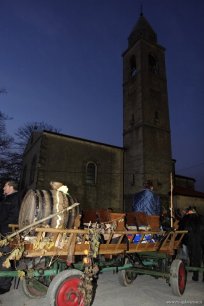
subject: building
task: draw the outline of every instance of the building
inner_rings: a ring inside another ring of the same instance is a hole
[[[105,208],[112,207],[114,210],[123,211],[123,148],[118,147],[60,134],[45,131],[41,132],[35,132],[27,145],[24,156],[24,165],[21,186],[21,190],[34,189],[50,189],[49,181],[57,181],[62,182],[68,186],[70,195],[75,198],[80,202],[82,208],[90,208],[101,207]]]
[[[142,188],[143,184],[146,180],[151,180],[157,193],[159,193],[165,203],[168,201],[168,193],[170,189],[170,174],[172,170],[171,141],[167,87],[165,61],[165,50],[157,41],[157,36],[145,17],[141,14],[139,19],[129,36],[128,41],[128,48],[123,54],[123,78],[124,128],[123,132],[124,148],[124,197],[125,205],[127,208],[135,192]]]
[[[149,180],[153,182],[155,190],[161,197],[163,205],[168,207],[170,202],[170,178],[172,173],[174,180],[174,200],[178,208],[191,204],[181,192],[182,188],[188,190],[187,197],[191,197],[191,203],[195,196],[194,181],[190,178],[185,178],[185,186],[180,186],[182,179],[175,175],[174,166],[175,162],[172,158],[170,125],[165,60],[165,48],[158,44],[156,34],[142,13],[128,38],[128,48],[123,54],[123,148],[79,138],[45,131],[34,133],[27,146],[25,151],[21,184],[22,189],[32,188],[41,189],[49,189],[49,182],[53,180],[61,181],[69,187],[70,194],[76,197],[81,204],[82,208],[105,208],[112,207],[115,211],[126,210],[131,210],[133,195],[142,189],[144,181]],[[199,207],[204,207],[204,193],[196,193],[196,200],[194,204],[199,202]]]
[[[198,212],[203,215],[204,215],[204,192],[200,192],[195,190],[195,179],[193,178],[180,175],[175,175],[174,178],[173,199],[174,209],[178,209],[182,211],[185,208],[190,207],[188,206],[195,207]]]

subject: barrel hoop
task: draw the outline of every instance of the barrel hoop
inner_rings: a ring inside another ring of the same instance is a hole
[[[39,197],[38,190],[33,190],[35,195],[36,202],[36,206],[34,218],[34,223],[37,219],[38,221],[39,207],[40,203],[39,202]]]
[[[69,216],[67,224],[67,227],[68,229],[73,228],[74,222],[76,216],[75,212],[76,212],[75,208],[69,211]],[[68,202],[69,206],[73,204],[74,202],[73,198],[69,195],[67,195]]]
[[[41,207],[42,213],[42,217],[46,216],[45,215],[45,198],[44,194],[42,190],[39,190],[41,197],[42,202],[41,205],[42,203]]]
[[[51,214],[53,211],[54,205],[53,196],[51,190],[47,190],[48,196],[49,194],[50,202]],[[48,222],[49,226],[51,226],[52,220],[53,219],[49,219],[49,224]]]

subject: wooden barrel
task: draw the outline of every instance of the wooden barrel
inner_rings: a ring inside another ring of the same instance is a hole
[[[27,192],[22,201],[19,216],[19,227],[20,229],[26,226],[44,218],[50,215],[60,211],[66,208],[74,203],[72,197],[67,195],[60,191],[54,190],[32,190],[32,189]],[[65,227],[71,228],[74,222],[73,217],[75,217],[75,213],[69,211],[58,215],[46,221],[38,226],[43,226],[48,225],[54,228],[67,228]]]

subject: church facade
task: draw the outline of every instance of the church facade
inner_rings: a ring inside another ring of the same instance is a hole
[[[70,195],[78,201],[82,209],[87,208],[107,208],[111,207],[114,211],[123,211],[123,148],[100,143],[47,131],[35,132],[29,142],[25,151],[24,158],[24,165],[21,186],[21,190],[34,189],[50,189],[50,182],[53,181],[61,182],[69,188]]]
[[[46,131],[34,132],[26,147],[23,163],[23,170],[21,182],[21,189],[49,189],[49,181],[60,181],[67,185],[72,196],[76,197],[82,208],[111,208],[115,211],[127,211],[131,210],[133,195],[142,189],[145,181],[152,180],[156,193],[160,195],[164,206],[169,207],[170,181],[172,170],[174,183],[176,182],[176,176],[174,172],[174,162],[172,159],[170,125],[165,60],[165,48],[158,44],[156,34],[145,17],[141,14],[128,39],[128,48],[123,54],[123,147],[118,147],[75,137]],[[204,207],[204,193],[197,193],[201,206]],[[182,205],[178,193],[174,194],[178,209]],[[189,179],[185,187],[188,188]],[[195,194],[191,193],[193,200]],[[195,190],[193,185],[191,191]],[[177,181],[179,187],[179,178]]]

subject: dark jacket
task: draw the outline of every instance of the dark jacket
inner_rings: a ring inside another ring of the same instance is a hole
[[[161,205],[159,195],[158,197],[155,193],[148,189],[146,189],[136,194],[135,193],[133,201],[132,210],[136,212],[143,212],[147,214],[148,215],[160,215],[161,213]]]
[[[7,196],[1,201],[0,206],[0,234],[2,234],[4,236],[10,232],[11,232],[11,229],[7,226],[10,224],[14,224],[18,223],[19,209],[19,203],[18,192],[15,192]]]
[[[188,230],[188,233],[184,235],[183,241],[181,242],[187,246],[189,255],[190,261],[191,266],[200,267],[201,263],[202,255],[201,226],[201,219],[199,215],[195,213],[191,213],[193,214],[188,214],[183,217],[180,222],[180,226],[179,229],[182,230]]]

